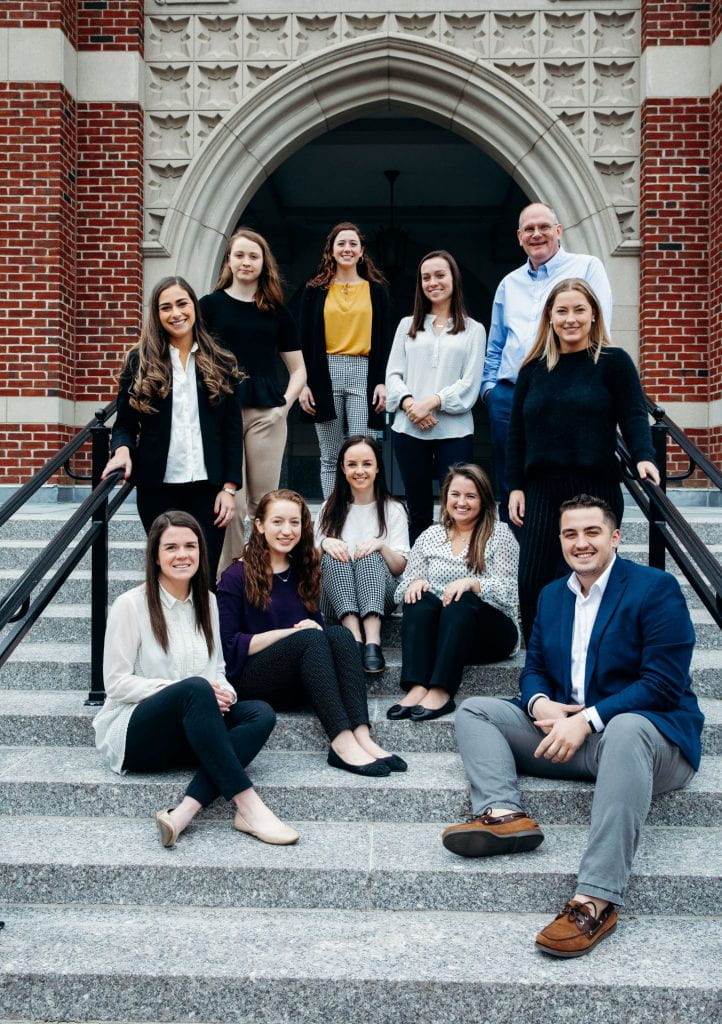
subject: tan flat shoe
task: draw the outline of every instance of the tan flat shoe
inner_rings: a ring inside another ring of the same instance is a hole
[[[173,808],[157,812],[155,818],[158,829],[160,842],[164,848],[171,848],[175,845],[178,835],[176,828],[170,816],[170,812]]]
[[[236,812],[233,824],[234,828],[240,832],[248,834],[265,843],[276,845],[293,845],[299,840],[300,836],[298,832],[284,823],[280,823],[273,831],[265,832],[260,832],[252,828],[245,820],[238,810]]]

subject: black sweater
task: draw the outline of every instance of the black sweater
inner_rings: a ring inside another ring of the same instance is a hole
[[[548,371],[545,362],[537,360],[523,367],[516,382],[507,446],[507,472],[509,488],[523,490],[530,480],[547,475],[578,471],[592,472],[606,479],[620,477],[615,453],[616,430],[619,426],[634,463],[644,460],[655,462],[645,402],[637,371],[631,359],[622,349],[610,347],[603,350],[596,365],[588,350],[562,355],[552,371]]]

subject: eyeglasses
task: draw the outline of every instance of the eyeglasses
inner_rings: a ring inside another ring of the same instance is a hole
[[[529,237],[538,232],[544,234],[550,234],[558,224],[558,222],[553,224],[545,223],[537,225],[528,225],[523,228],[520,228],[520,233],[525,236]]]

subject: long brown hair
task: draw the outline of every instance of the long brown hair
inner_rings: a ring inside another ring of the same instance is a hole
[[[560,346],[558,337],[552,325],[551,314],[556,297],[563,291],[578,291],[585,295],[592,308],[594,318],[591,326],[588,352],[595,363],[599,360],[603,348],[612,344],[607,331],[601,306],[595,293],[585,280],[577,278],[563,280],[554,286],[546,300],[534,343],[522,366],[535,360],[545,361],[549,372],[557,365],[560,354]]]
[[[168,336],[160,321],[159,304],[161,294],[170,287],[177,286],[187,293],[193,304],[195,315],[192,340],[199,346],[195,356],[197,368],[204,382],[211,404],[219,404],[225,395],[232,394],[234,381],[246,376],[239,372],[235,357],[220,346],[205,328],[196,294],[188,282],[180,276],[169,276],[158,282],[151,295],[148,316],[143,326],[139,340],[128,352],[124,369],[128,367],[133,353],[138,352],[138,366],[130,385],[130,406],[140,413],[157,413],[154,403],[167,397],[171,389],[172,375]]]
[[[381,445],[371,435],[353,435],[344,442],[337,457],[336,470],[333,489],[324,505],[319,521],[319,526],[324,535],[333,538],[340,538],[350,508],[353,503],[352,492],[344,471],[344,462],[346,451],[355,445],[364,444],[371,449],[376,459],[378,471],[374,481],[374,498],[376,505],[378,528],[377,538],[383,536],[386,530],[386,505],[388,501],[395,501],[388,491]]]
[[[409,337],[415,338],[417,333],[424,330],[425,317],[431,310],[431,302],[424,293],[421,281],[422,266],[427,261],[434,258],[440,258],[446,261],[451,272],[453,288],[451,299],[450,311],[453,324],[450,334],[458,334],[465,329],[467,314],[464,300],[461,274],[457,263],[452,255],[446,250],[436,250],[428,253],[421,260],[417,269],[416,286],[411,325],[408,332]]]
[[[244,227],[239,227],[228,240],[224,256],[223,265],[218,279],[213,287],[214,291],[226,290],[233,280],[229,261],[232,249],[236,241],[242,237],[258,245],[262,253],[263,265],[257,284],[254,300],[256,306],[262,312],[274,313],[283,304],[283,293],[278,265],[267,240],[257,232]]]
[[[358,236],[363,252],[363,256],[357,264],[356,270],[360,277],[376,283],[386,283],[383,273],[375,264],[367,249],[366,240],[357,225],[349,221],[343,221],[334,226],[328,235],[325,242],[320,263],[315,275],[307,282],[307,286],[328,289],[336,274],[337,265],[333,253],[333,248],[337,235],[343,231],[353,231]]]
[[[442,484],[440,495],[440,503],[441,509],[440,522],[449,535],[455,523],[447,511],[448,494],[454,477],[461,476],[473,483],[481,501],[481,510],[468,545],[466,564],[470,571],[479,574],[485,570],[485,551],[487,543],[493,532],[497,519],[497,512],[493,489],[489,478],[482,468],[472,463],[457,463],[450,468]]]
[[[169,641],[167,624],[160,595],[158,555],[163,533],[170,527],[188,528],[194,533],[198,541],[199,566],[190,583],[194,610],[196,631],[204,636],[209,656],[213,653],[214,647],[209,594],[210,578],[206,540],[200,525],[192,515],[182,511],[172,510],[158,516],[153,522],[148,533],[145,558],[145,591],[152,633],[164,652],[168,653]]]
[[[298,585],[298,594],[305,608],[310,612],[318,611],[321,583],[319,555],[315,546],[311,514],[304,500],[298,492],[289,489],[281,488],[266,493],[257,505],[256,516],[249,539],[245,546],[243,558],[245,570],[245,594],[250,604],[262,609],[268,609],[273,576],[268,545],[264,534],[259,531],[256,524],[265,520],[270,506],[275,501],[290,501],[299,506],[301,518],[301,536],[298,543],[288,554]]]

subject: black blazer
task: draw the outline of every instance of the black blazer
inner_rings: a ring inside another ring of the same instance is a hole
[[[326,348],[323,310],[328,290],[323,288],[306,286],[301,300],[300,321],[300,331],[303,355],[307,373],[307,383],[313,394],[316,404],[316,413],[313,417],[302,412],[301,419],[307,422],[326,422],[336,418]],[[370,281],[370,294],[372,309],[371,345],[368,360],[367,394],[368,408],[368,428],[376,430],[384,429],[386,414],[374,412],[372,401],[373,392],[376,386],[385,382],[385,373],[391,341],[389,300],[386,288],[381,284]]]
[[[117,415],[111,438],[111,451],[122,446],[128,446],[133,464],[132,479],[138,487],[160,486],[165,475],[171,432],[172,408],[172,387],[165,399],[157,399],[154,403],[159,410],[155,413],[140,413],[130,405],[130,387],[137,369],[139,356],[137,351],[131,351],[121,374],[117,405]],[[209,481],[220,489],[225,482],[233,483],[240,487],[242,483],[243,435],[242,411],[239,386],[235,384],[233,395],[224,395],[218,404],[211,405],[201,373],[196,373],[198,405],[204,457]]]

